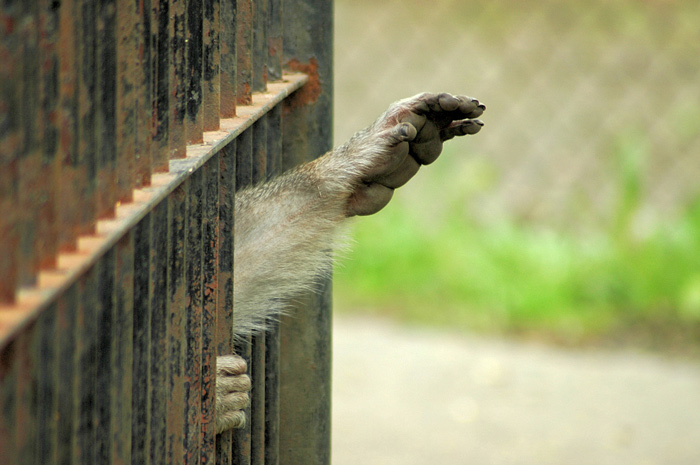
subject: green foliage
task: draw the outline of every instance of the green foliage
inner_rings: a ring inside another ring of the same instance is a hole
[[[533,333],[560,340],[577,342],[597,338],[629,326],[640,327],[653,331],[654,325],[677,327],[692,325],[700,328],[700,200],[691,205],[673,221],[661,224],[643,234],[634,233],[634,221],[644,202],[643,180],[648,153],[643,134],[633,131],[620,136],[612,145],[613,172],[618,188],[618,202],[611,223],[594,228],[586,234],[553,230],[507,220],[480,225],[465,213],[463,205],[474,201],[474,194],[488,187],[489,169],[474,162],[460,169],[445,162],[444,168],[431,167],[433,184],[429,180],[421,189],[434,193],[397,200],[379,214],[355,222],[353,250],[337,268],[335,277],[336,307],[341,311],[381,313],[420,323],[500,333]],[[438,195],[434,189],[441,189],[440,200],[452,199],[444,208],[429,203]],[[464,177],[466,172],[476,173],[470,179]]]

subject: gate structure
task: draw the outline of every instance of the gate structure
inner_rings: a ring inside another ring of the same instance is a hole
[[[330,285],[300,299],[294,317],[283,319],[277,330],[233,346],[234,191],[330,150],[332,126],[332,0],[253,0],[5,0],[0,7],[0,463],[5,464],[229,464],[329,464],[330,456]],[[216,355],[236,352],[246,356],[253,381],[248,427],[216,436],[213,423]]]

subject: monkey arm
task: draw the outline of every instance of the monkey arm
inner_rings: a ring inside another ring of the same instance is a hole
[[[425,93],[395,103],[369,127],[359,132],[343,145],[317,159],[268,182],[240,192],[236,198],[234,293],[234,324],[238,335],[264,329],[266,320],[280,311],[281,302],[312,286],[317,279],[331,270],[333,248],[337,245],[340,226],[348,216],[373,214],[385,206],[392,197],[394,189],[400,187],[416,174],[420,166],[432,163],[440,154],[443,142],[456,136],[478,133],[483,123],[475,118],[483,113],[485,106],[469,97]]]
[[[388,203],[395,189],[406,183],[424,165],[432,163],[440,154],[443,142],[456,136],[478,133],[483,123],[476,119],[486,108],[475,99],[444,94],[421,94],[394,104],[372,125],[354,136],[346,143],[316,160],[301,166],[269,182],[244,190],[236,195],[235,251],[234,262],[234,325],[236,335],[244,335],[265,329],[268,320],[277,316],[286,301],[305,289],[311,289],[318,278],[330,272],[332,264],[332,251],[338,244],[340,227],[349,216],[374,214]],[[216,414],[216,432],[244,425],[250,382],[244,360],[237,355],[217,357]]]

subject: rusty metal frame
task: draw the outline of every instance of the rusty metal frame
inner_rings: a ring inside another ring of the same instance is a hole
[[[255,389],[248,428],[215,436],[213,418],[216,355],[232,352],[234,191],[330,150],[332,126],[332,0],[284,0],[270,0],[74,0],[25,2],[8,0],[0,10],[0,217],[0,463],[63,463],[330,464],[330,285],[301,299],[296,318],[282,320],[279,328],[234,347],[248,358]]]

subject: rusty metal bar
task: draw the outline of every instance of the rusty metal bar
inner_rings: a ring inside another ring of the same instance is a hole
[[[233,353],[233,286],[234,230],[235,185],[236,141],[235,140],[222,149],[219,155],[219,266],[218,274],[219,278],[217,312],[216,338],[218,355],[224,355]],[[227,465],[231,463],[232,443],[232,431],[227,431],[216,437],[216,463],[220,465]]]
[[[202,54],[203,40],[202,36],[203,26],[203,13],[202,0],[187,0],[187,85],[187,107],[186,130],[188,144],[196,144],[202,142],[203,122],[202,99],[202,81],[203,59]]]
[[[222,118],[233,118],[236,114],[236,97],[237,87],[236,83],[237,67],[237,31],[236,27],[237,21],[237,0],[221,0],[220,7],[220,32],[219,34],[220,44],[220,112]]]
[[[73,460],[77,463],[96,463],[96,407],[97,387],[96,383],[97,371],[97,352],[95,348],[97,344],[97,322],[95,310],[98,304],[97,287],[97,271],[95,267],[91,267],[81,278],[78,283],[78,290],[79,298],[76,322],[76,364],[75,418],[73,437],[77,440],[73,454]]]
[[[184,184],[187,204],[186,225],[186,243],[187,253],[185,258],[186,288],[186,318],[185,323],[186,345],[186,354],[184,363],[185,387],[185,424],[184,437],[185,463],[189,465],[199,464],[201,460],[201,403],[202,341],[201,343],[203,303],[202,237],[203,182],[204,178],[202,170],[196,170]]]
[[[253,71],[252,55],[253,35],[253,0],[238,0],[236,3],[236,45],[237,49],[236,78],[236,103],[240,105],[249,105],[252,100],[251,94],[253,85],[252,77]]]
[[[267,68],[268,80],[274,81],[282,79],[283,53],[283,4],[282,0],[268,0],[267,9]]]
[[[76,117],[78,121],[77,133],[78,137],[76,158],[75,162],[77,174],[75,181],[77,188],[75,200],[78,205],[78,212],[79,218],[77,235],[93,233],[97,216],[97,193],[96,189],[97,175],[96,153],[97,149],[95,126],[96,114],[95,102],[96,88],[96,71],[97,67],[96,54],[96,26],[95,22],[97,10],[95,2],[88,0],[77,0],[79,23],[72,25],[80,31],[77,38],[78,62],[78,74],[76,82],[78,103]]]
[[[77,0],[65,0],[61,5],[59,12],[59,21],[58,40],[62,46],[58,47],[59,57],[58,77],[59,81],[59,108],[57,116],[59,129],[57,151],[58,170],[57,177],[62,181],[57,183],[56,202],[57,234],[58,250],[62,252],[75,250],[82,222],[80,209],[84,203],[78,198],[84,175],[78,162],[79,122],[78,93],[77,88],[79,68],[78,42],[79,8]]]
[[[136,44],[136,71],[135,75],[136,125],[135,135],[136,139],[134,156],[135,160],[135,188],[150,186],[153,169],[153,152],[152,141],[154,120],[153,115],[153,88],[152,75],[153,71],[151,30],[153,26],[151,2],[156,0],[136,0],[137,16],[135,40]]]
[[[17,227],[19,212],[16,207],[18,203],[18,163],[20,131],[19,122],[20,108],[17,88],[19,84],[17,45],[17,33],[13,25],[17,20],[19,1],[5,3],[0,11],[0,60],[3,64],[0,68],[0,254],[3,258],[0,262],[0,295],[0,304],[12,304],[15,300],[15,292],[18,282],[18,247],[19,233]]]
[[[96,353],[96,365],[99,367],[96,371],[95,387],[96,391],[96,414],[95,425],[96,431],[103,431],[107,434],[96,434],[96,463],[110,463],[113,454],[114,444],[113,418],[117,413],[116,409],[117,405],[113,400],[114,392],[112,387],[117,383],[113,351],[116,347],[112,342],[113,336],[112,332],[116,325],[114,320],[116,299],[115,287],[116,279],[116,249],[109,250],[97,265],[97,287],[96,296],[98,300],[97,305],[92,309],[95,313],[97,340],[94,349]]]
[[[19,229],[17,267],[17,279],[20,286],[33,285],[39,268],[39,242],[33,212],[40,208],[42,191],[41,166],[41,155],[37,131],[37,120],[39,115],[38,86],[39,57],[37,5],[33,2],[20,2],[17,20],[15,24],[16,48],[17,57],[15,63],[18,71],[19,113],[20,146],[17,154],[19,183],[18,188],[17,225]]]
[[[40,56],[39,77],[39,117],[37,122],[39,143],[41,155],[41,167],[39,171],[39,177],[44,180],[37,187],[40,198],[36,228],[37,232],[38,246],[36,250],[39,270],[54,267],[57,249],[56,213],[57,167],[56,163],[58,132],[57,122],[58,98],[58,58],[57,54],[58,24],[58,10],[50,8],[49,0],[41,0],[39,4],[39,18],[38,31]]]
[[[186,134],[185,119],[187,112],[187,70],[186,53],[187,49],[186,26],[186,0],[171,0],[171,23],[170,32],[172,59],[170,78],[170,87],[173,100],[170,118],[170,159],[185,158],[187,141]]]
[[[170,214],[169,218],[168,253],[168,304],[169,308],[168,319],[168,350],[167,357],[168,379],[166,424],[167,451],[165,464],[180,464],[185,455],[184,432],[186,406],[185,401],[185,364],[187,339],[185,330],[187,317],[185,264],[186,258],[186,238],[187,199],[185,187],[181,184],[168,197]]]
[[[265,465],[277,465],[279,461],[279,373],[280,341],[279,326],[275,321],[265,336],[265,439]],[[267,176],[271,177],[278,174],[282,156],[281,107],[274,107],[266,116],[267,122]]]
[[[57,304],[52,304],[38,319],[32,337],[33,368],[32,377],[36,386],[37,404],[37,426],[36,443],[44,446],[35,449],[36,463],[56,463],[57,442],[56,440],[58,419],[57,410],[57,405],[60,400],[58,396],[59,375],[57,335]]]
[[[236,165],[235,169],[236,181],[236,189],[239,190],[252,184],[253,168],[253,162],[252,158],[253,150],[253,137],[252,130],[247,130],[237,139],[236,150]],[[245,428],[240,429],[233,431],[233,439],[232,462],[235,465],[251,465],[251,421],[247,421]],[[252,351],[251,344],[251,337],[237,340],[235,346],[235,352],[247,361],[252,371],[251,360]],[[246,409],[246,418],[251,419],[251,409],[250,407]],[[234,308],[234,327],[236,322],[235,307]],[[239,114],[244,108],[246,107],[239,107]]]
[[[203,0],[203,80],[202,84],[203,92],[203,126],[205,132],[219,129],[220,107],[220,38],[219,34],[220,28],[220,0]]]
[[[294,318],[283,318],[281,326],[280,397],[280,464],[330,464],[331,384],[331,305],[330,282],[325,282],[316,293],[299,300],[305,304],[297,307]],[[310,75],[310,81],[303,90],[286,101],[283,122],[283,151],[289,158],[285,160],[285,168],[303,160],[293,160],[294,155],[302,158],[320,156],[332,147],[332,44],[333,4],[331,0],[285,0],[284,53],[287,66],[306,70]]]
[[[136,25],[138,20],[135,1],[121,2],[117,5],[116,18],[116,56],[117,68],[115,110],[115,139],[117,159],[116,164],[116,194],[118,202],[130,202],[133,198],[133,193],[136,183],[135,162],[137,122],[136,79],[137,68],[136,63],[138,54]]]
[[[265,92],[268,77],[268,17],[267,13],[268,5],[268,0],[253,0],[253,14],[252,71],[252,90],[255,92]]]
[[[150,214],[151,231],[150,236],[150,259],[151,267],[149,281],[151,287],[150,292],[150,356],[149,365],[150,387],[150,450],[148,454],[152,464],[160,464],[165,463],[166,451],[166,430],[168,383],[167,377],[168,335],[169,295],[167,286],[168,280],[168,242],[169,228],[168,201],[166,200],[157,204]]]
[[[113,382],[112,383],[112,423],[110,429],[114,438],[112,454],[112,462],[127,464],[132,462],[132,429],[133,373],[132,369],[134,358],[134,305],[135,263],[135,234],[133,230],[129,230],[116,244],[116,283],[112,335]]]
[[[87,152],[86,156],[95,156],[96,170],[95,188],[97,195],[96,215],[99,219],[113,216],[117,195],[116,171],[117,167],[116,136],[116,77],[117,73],[116,52],[116,0],[103,0],[95,3],[96,16],[84,18],[94,23],[94,38],[95,68],[90,76],[94,81],[94,94],[90,95],[94,100],[85,104],[91,104],[94,109],[94,142],[94,153]]]
[[[134,238],[134,263],[140,265],[134,267],[133,296],[133,328],[132,399],[131,450],[133,463],[151,464],[149,457],[150,435],[150,402],[151,378],[149,374],[150,358],[151,294],[152,290],[150,280],[151,266],[151,215],[149,214],[136,224],[133,230]]]
[[[202,400],[202,416],[204,420],[202,426],[202,464],[214,464],[215,455],[215,425],[213,421],[215,404],[215,386],[217,343],[216,338],[218,290],[219,250],[219,154],[218,152],[203,166],[205,187],[203,211],[203,285],[204,298],[203,311],[201,392]]]
[[[251,429],[251,465],[263,465],[265,460],[265,423],[266,365],[265,334],[253,335],[251,348],[250,373],[252,380],[251,415],[250,419]],[[256,122],[252,129],[252,182],[256,184],[266,179],[267,165],[267,118],[265,117]]]
[[[171,105],[172,93],[170,87],[171,70],[170,31],[170,0],[153,0],[153,16],[152,41],[153,83],[154,95],[153,110],[154,126],[153,130],[152,163],[153,172],[166,172],[169,166],[168,161],[170,157],[169,137],[170,129],[169,124],[171,113]]]
[[[78,291],[78,285],[76,284],[67,289],[61,296],[57,303],[57,317],[58,363],[61,378],[61,382],[57,384],[57,397],[62,400],[57,404],[56,412],[58,420],[56,442],[57,446],[56,455],[56,462],[61,464],[72,463],[74,452],[74,438],[73,434],[77,420],[77,413],[76,399],[74,393],[77,388],[77,367],[75,355],[76,350]]]

